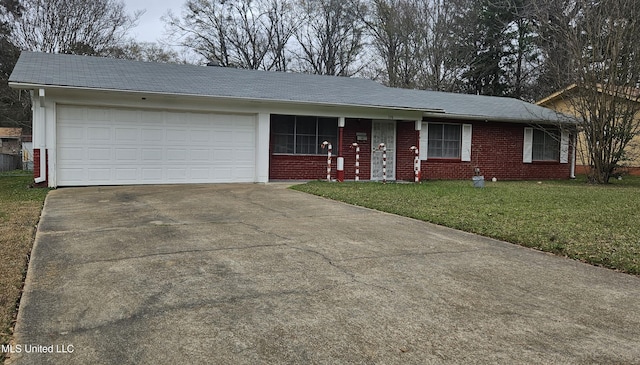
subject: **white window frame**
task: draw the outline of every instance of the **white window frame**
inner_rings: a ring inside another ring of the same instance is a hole
[[[557,162],[565,164],[569,162],[569,142],[570,136],[569,131],[561,130],[560,132],[559,155],[559,160],[538,160],[544,162]],[[530,127],[525,127],[524,130],[523,157],[523,163],[533,163],[533,148],[534,128]]]
[[[472,124],[453,123],[431,122],[423,122],[420,131],[420,160],[428,160],[429,124],[441,124],[460,125],[461,129],[460,160],[463,162],[467,162],[471,161],[472,149]],[[456,158],[451,158],[452,160],[456,160]],[[441,158],[445,160],[449,158]]]

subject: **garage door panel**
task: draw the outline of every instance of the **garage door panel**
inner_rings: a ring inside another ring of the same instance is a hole
[[[106,122],[111,120],[113,110],[106,108],[97,108],[87,107],[85,113],[87,121],[95,121],[93,122],[99,121]],[[76,108],[82,108],[81,106]]]
[[[162,168],[143,168],[142,171],[142,176],[143,180],[148,182],[153,181],[162,181],[163,177],[162,170]]]
[[[140,117],[140,112],[135,110],[115,109],[108,109],[112,114],[112,119],[122,123],[129,124],[138,124]]]
[[[142,148],[141,157],[142,162],[155,162],[162,161],[163,159],[163,153],[162,149],[159,148],[155,149],[146,148]]]
[[[253,178],[254,174],[254,173],[253,169],[247,168],[243,168],[239,167],[234,169],[234,175],[238,177],[243,182],[251,182]]]
[[[111,174],[111,169],[107,168],[89,168],[88,171],[88,180],[91,181],[98,181],[96,182],[105,181],[109,181]]]
[[[78,121],[82,121],[86,120],[85,110],[87,109],[79,107],[73,107],[67,106],[63,108],[59,108],[57,114],[58,118],[63,119],[69,121],[77,120]]]
[[[120,182],[138,181],[138,169],[136,168],[127,168],[117,167],[119,168],[115,168],[115,172],[116,180]]]
[[[167,152],[167,156],[166,161],[171,162],[186,162],[187,160],[187,150],[185,149],[168,149]]]
[[[193,149],[189,150],[189,160],[193,161],[194,162],[202,162],[206,163],[212,159],[212,153],[210,149]]]
[[[116,148],[116,159],[115,157],[116,162],[135,162],[139,161],[138,150],[133,148],[129,149],[122,148],[118,148],[117,150]]]
[[[88,161],[92,162],[109,161],[110,161],[112,157],[111,154],[111,149],[109,148],[89,148],[88,150],[87,157]]]
[[[85,171],[84,169],[80,168],[60,168],[58,172],[65,175],[69,181],[74,182],[81,182],[85,180],[86,180]]]
[[[84,150],[82,147],[62,147],[58,149],[58,158],[62,160],[73,162],[80,162],[83,160]]]
[[[160,129],[159,129],[142,128],[141,133],[142,138],[142,142],[146,142],[159,143],[163,142],[164,138],[164,130]]]
[[[211,145],[210,131],[205,129],[193,129],[195,130],[191,130],[190,142],[194,143],[202,145]]]
[[[87,140],[93,143],[100,142],[111,141],[111,129],[108,127],[87,127]]]
[[[187,136],[187,132],[184,130],[180,130],[170,129],[166,131],[166,142],[171,143],[180,143],[178,144],[187,143],[188,141]]]
[[[115,127],[115,140],[120,143],[137,142],[139,139],[139,129],[135,128],[131,128]]]
[[[75,142],[76,143],[83,143],[85,139],[85,129],[81,126],[77,126],[70,125],[59,132],[58,137],[59,139],[63,139],[69,143]]]
[[[168,168],[167,171],[167,179],[170,181],[186,181],[187,179],[187,169],[185,168]]]
[[[101,185],[163,183],[217,182],[251,182],[255,180],[255,116],[175,112],[92,107],[66,106],[58,107],[57,185]]]

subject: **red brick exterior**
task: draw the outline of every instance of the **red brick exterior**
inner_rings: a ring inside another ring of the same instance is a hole
[[[524,124],[492,122],[476,122],[460,121],[460,123],[472,124],[472,147],[471,162],[463,162],[459,160],[441,159],[429,159],[421,162],[421,179],[470,179],[474,174],[474,167],[479,167],[482,175],[487,179],[495,178],[503,180],[546,179],[565,179],[570,177],[570,163],[562,164],[558,162],[543,162],[523,163]],[[326,179],[326,155],[281,155],[270,153],[270,179]],[[369,180],[371,172],[371,120],[363,119],[347,119],[344,130],[343,149],[345,176],[346,180],[353,180],[355,176],[355,150],[350,148],[352,143],[357,141],[356,133],[365,133],[368,141],[360,141],[360,180]],[[413,163],[415,154],[410,148],[419,144],[419,132],[415,131],[415,121],[399,121],[397,125],[396,138],[396,180],[414,181]],[[334,145],[332,165],[332,179],[336,179],[336,159],[339,149]],[[569,162],[572,159],[570,147]]]
[[[34,179],[40,177],[40,149],[33,149],[33,165],[34,169],[33,174],[34,172]]]
[[[397,122],[396,139],[396,180],[402,180],[413,181],[415,176],[414,169],[415,152],[410,149],[413,146],[417,146],[420,138],[415,129],[415,122],[411,121],[411,122]]]
[[[41,150],[39,149],[34,149],[33,152],[33,163],[34,169],[33,173],[34,175],[34,179],[36,179],[40,177],[40,158]],[[45,172],[47,179],[48,177],[48,166],[46,166]],[[45,150],[45,162],[47,159],[48,151]],[[40,183],[40,185],[46,186],[46,179],[44,182]]]
[[[463,122],[472,125],[472,147],[471,162],[465,162],[443,159],[429,159],[421,162],[423,179],[470,179],[474,174],[474,167],[480,167],[480,173],[487,179],[495,178],[503,180],[548,179],[566,179],[570,177],[570,163],[562,164],[558,162],[543,162],[523,163],[524,124],[489,122]],[[569,162],[573,158],[570,149]]]
[[[371,176],[371,156],[372,146],[371,135],[372,121],[368,119],[347,119],[345,125],[343,143],[343,151],[345,175],[345,179],[350,180],[355,179],[355,149],[351,147],[354,142],[358,143],[360,148],[359,165],[359,180],[369,180]],[[364,133],[367,137],[367,141],[357,141],[357,133]]]
[[[327,155],[300,155],[278,154],[270,153],[269,179],[274,180],[305,180],[326,179]],[[363,119],[346,119],[343,137],[343,146],[345,179],[350,180],[355,179],[355,149],[350,148],[352,144],[357,141],[356,133],[366,133],[367,137],[367,141],[359,142],[360,148],[360,179],[365,180],[370,180],[371,146],[371,120]],[[336,178],[338,150],[337,146],[333,146],[332,169],[331,175],[333,180]]]

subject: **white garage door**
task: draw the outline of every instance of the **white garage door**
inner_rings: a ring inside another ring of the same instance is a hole
[[[254,116],[125,109],[97,107],[59,106],[57,110],[57,186],[143,184],[184,183],[255,182],[255,144],[256,122]]]

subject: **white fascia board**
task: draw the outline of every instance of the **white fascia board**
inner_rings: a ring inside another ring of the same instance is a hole
[[[262,101],[254,102],[244,100],[222,99],[207,97],[198,97],[158,95],[148,95],[136,93],[95,91],[91,92],[83,92],[76,90],[64,89],[47,90],[48,98],[61,104],[91,106],[120,107],[199,112],[207,112],[241,114],[253,114],[267,112],[271,114],[309,115],[316,116],[395,120],[411,120],[422,119],[422,111],[413,111],[378,109],[357,106],[347,107],[305,104],[279,103]]]
[[[136,95],[141,97],[148,96],[157,96],[183,98],[193,98],[205,100],[218,100],[226,102],[233,101],[261,104],[277,104],[288,105],[311,106],[334,108],[349,108],[366,109],[380,111],[384,111],[389,117],[385,119],[404,120],[407,118],[397,116],[412,115],[418,113],[437,113],[444,112],[440,109],[422,108],[414,108],[374,105],[366,105],[343,103],[329,103],[306,101],[289,100],[271,99],[261,99],[232,96],[220,96],[195,94],[173,93],[131,90],[107,89],[53,85],[47,85],[10,82],[9,86],[18,89],[33,89],[62,90],[72,91],[91,92],[126,94]],[[358,116],[346,116],[349,117],[360,117]]]

